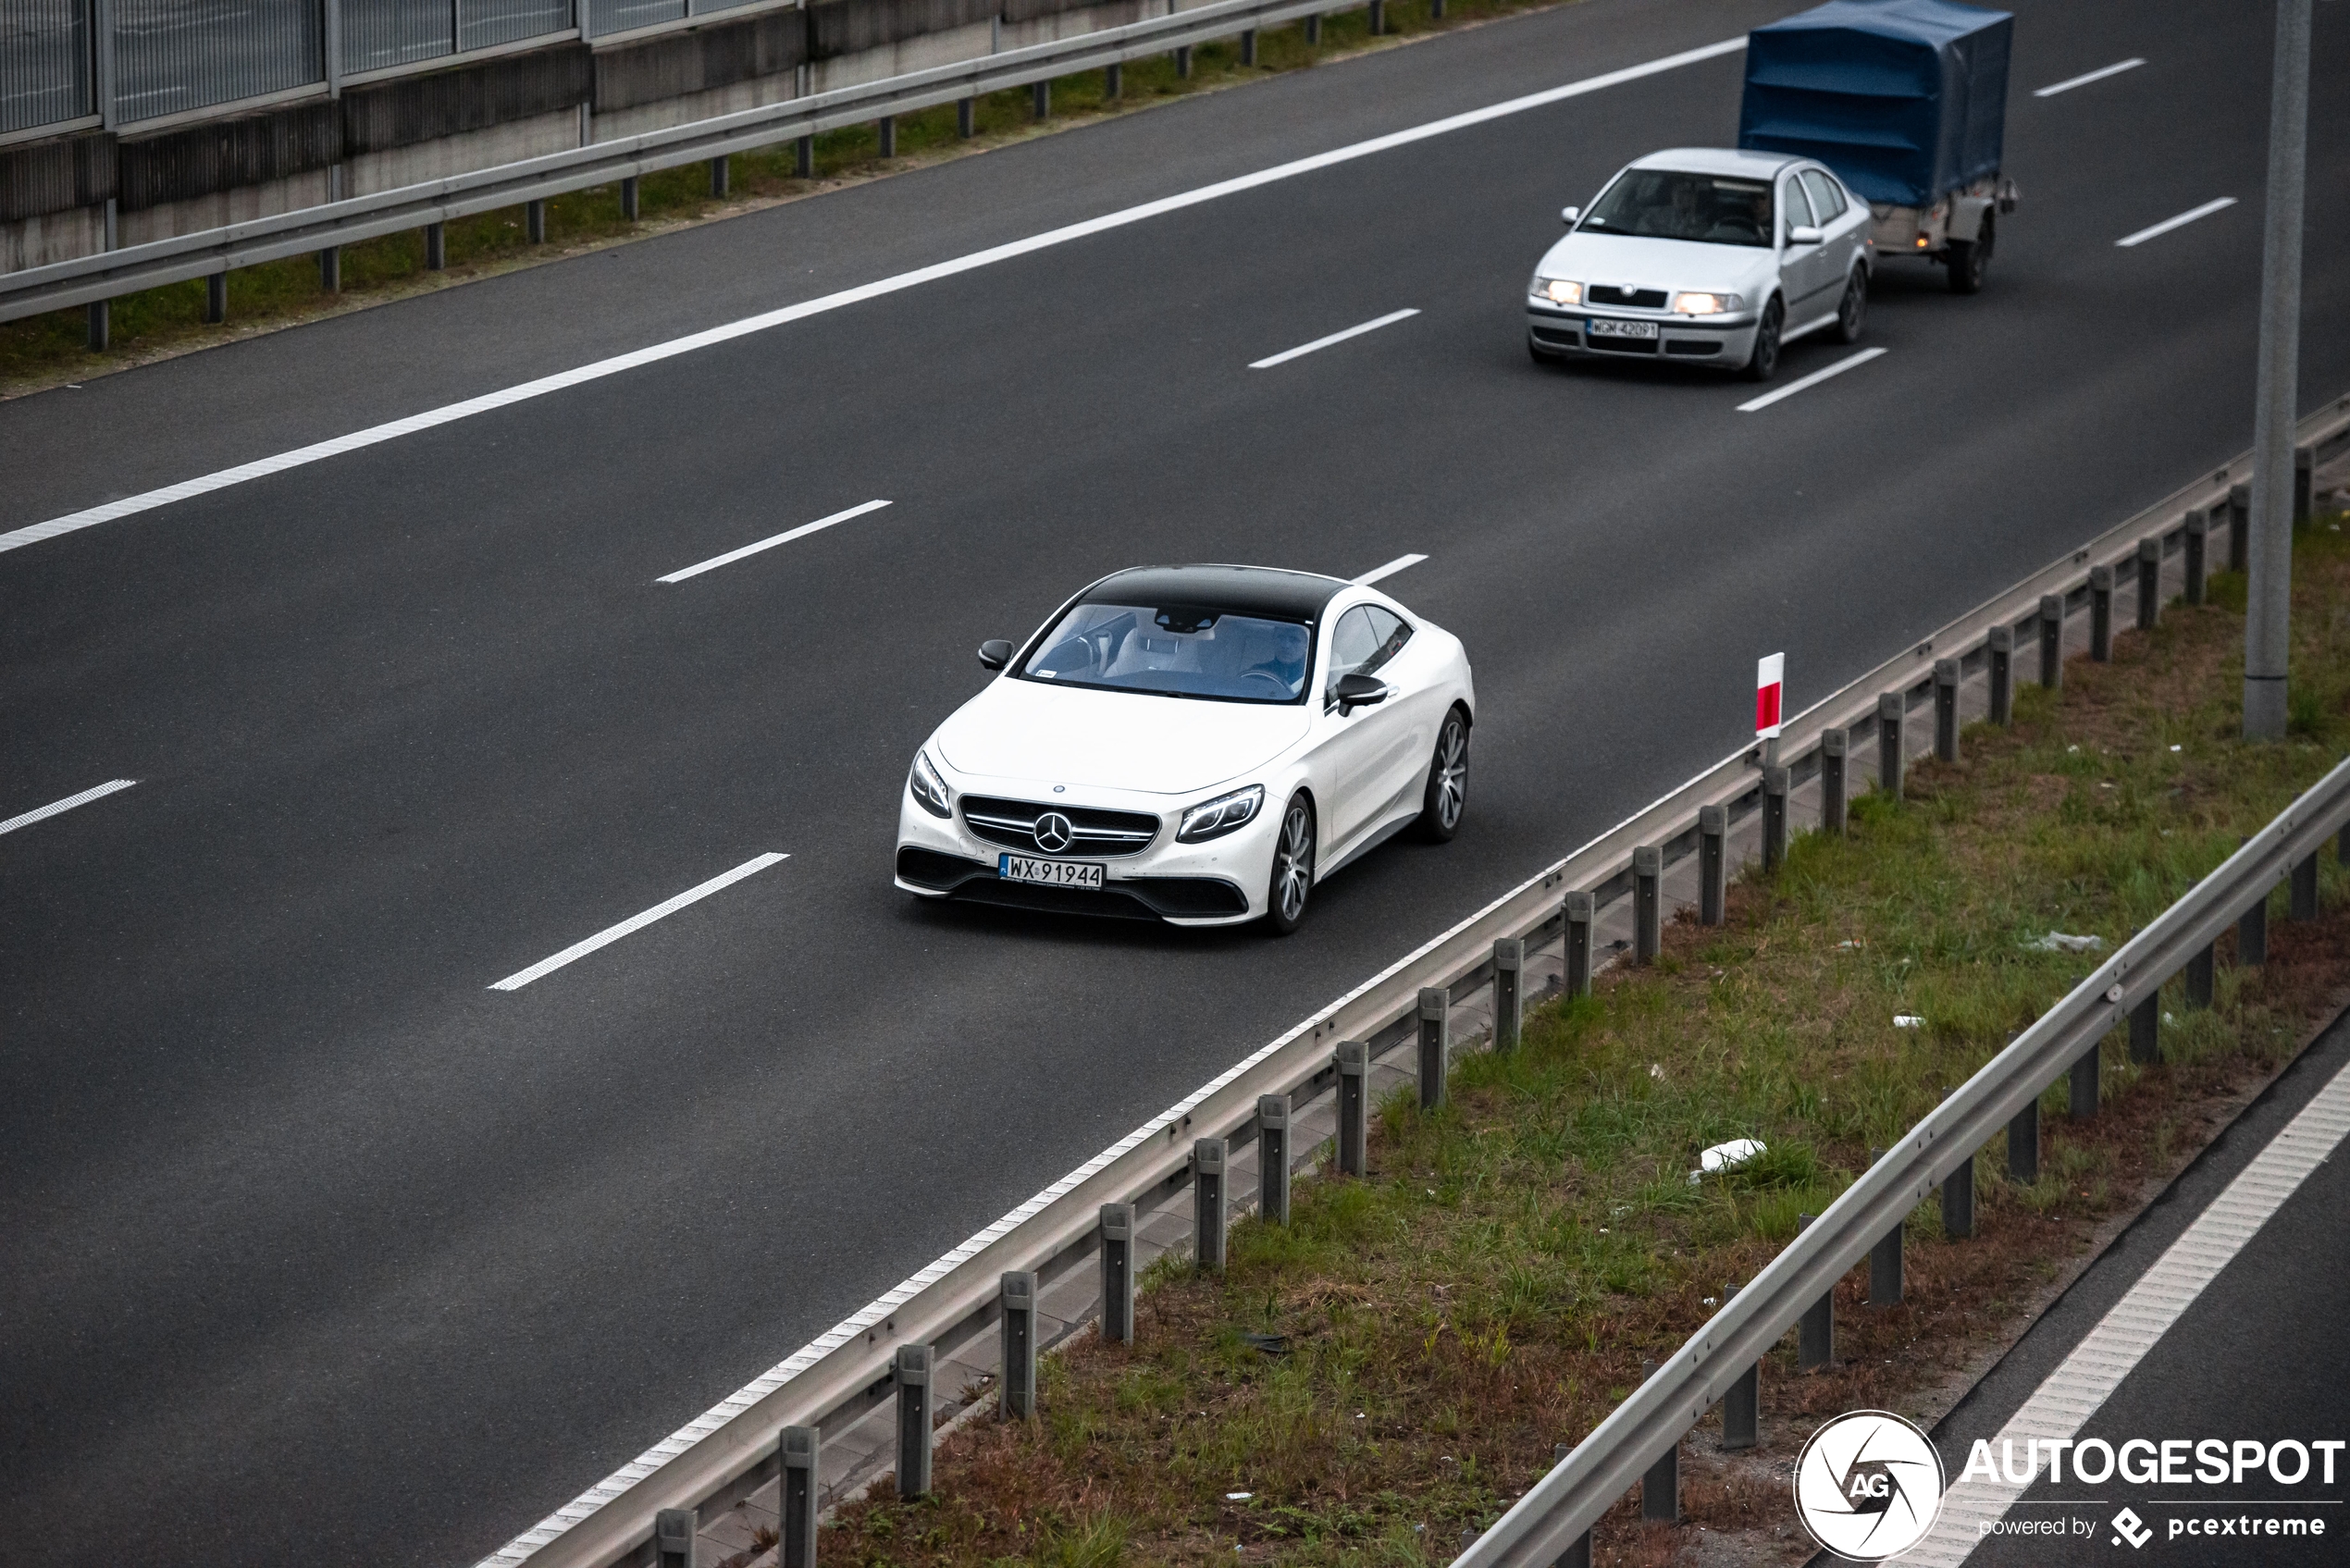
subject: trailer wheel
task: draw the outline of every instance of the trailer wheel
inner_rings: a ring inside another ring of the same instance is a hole
[[[1765,308],[1749,360],[1740,372],[1744,378],[1752,381],[1768,381],[1775,373],[1779,363],[1784,319],[1784,308],[1780,300],[1775,296]]]
[[[1971,295],[1979,292],[1983,285],[1990,251],[1992,237],[1987,217],[1979,241],[1950,241],[1948,245],[1947,267],[1948,290],[1955,294]]]

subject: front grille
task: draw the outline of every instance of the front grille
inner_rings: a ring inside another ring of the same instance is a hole
[[[1646,309],[1662,309],[1666,302],[1666,292],[1662,290],[1640,289],[1594,284],[1588,289],[1586,298],[1588,302],[1596,305],[1625,306]]]
[[[1665,342],[1665,353],[1673,355],[1698,356],[1714,355],[1722,352],[1723,344],[1713,341],[1677,340]]]
[[[967,796],[961,804],[965,821],[974,834],[985,841],[1024,853],[1101,858],[1134,855],[1148,847],[1160,829],[1159,818],[1150,814]],[[1037,842],[1034,824],[1047,813],[1058,813],[1070,823],[1070,843],[1049,851]]]
[[[1611,336],[1589,336],[1586,341],[1586,346],[1592,351],[1653,355],[1658,352],[1659,340],[1653,338],[1625,338]]]

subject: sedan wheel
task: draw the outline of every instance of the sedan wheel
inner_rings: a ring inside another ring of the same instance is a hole
[[[1847,344],[1857,342],[1864,330],[1867,304],[1867,281],[1865,272],[1856,267],[1851,274],[1837,316],[1837,330],[1839,340]]]
[[[1425,789],[1423,809],[1418,823],[1421,836],[1429,842],[1443,843],[1454,836],[1465,811],[1468,760],[1468,727],[1460,709],[1449,711],[1439,733]]]
[[[1273,858],[1268,897],[1268,920],[1275,934],[1287,935],[1303,923],[1312,888],[1315,848],[1314,817],[1311,804],[1304,795],[1293,796],[1287,806]]]
[[[1743,368],[1744,377],[1755,381],[1767,381],[1775,375],[1778,365],[1784,320],[1784,306],[1775,296],[1767,305],[1759,327],[1750,359]]]

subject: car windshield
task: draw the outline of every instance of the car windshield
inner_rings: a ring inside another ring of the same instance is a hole
[[[1626,171],[1583,218],[1579,228],[1626,235],[1756,247],[1768,247],[1773,229],[1773,195],[1769,182],[1658,169],[1633,169]]]
[[[1268,703],[1297,703],[1305,693],[1313,629],[1305,623],[1216,611],[1213,607],[1082,603],[1071,609],[1042,640],[1019,673],[1022,677],[1069,685],[1172,697]]]

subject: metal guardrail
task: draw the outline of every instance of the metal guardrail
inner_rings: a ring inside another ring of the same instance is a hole
[[[1214,0],[1206,5],[1120,26],[402,188],[0,275],[0,322],[108,299],[130,292],[396,233],[787,142],[821,132],[1066,76],[1348,7],[1362,0]]]
[[[1695,851],[1701,809],[1719,805],[1738,818],[1760,808],[1761,759],[1749,747],[1722,761],[1507,894],[1250,1056],[832,1330],[484,1562],[537,1568],[599,1568],[640,1558],[661,1508],[725,1509],[775,1475],[781,1427],[842,1426],[893,1395],[893,1356],[899,1345],[932,1344],[942,1356],[994,1325],[1003,1273],[1034,1269],[1048,1283],[1096,1254],[1102,1204],[1152,1204],[1188,1180],[1194,1139],[1254,1137],[1258,1095],[1282,1093],[1300,1106],[1331,1087],[1337,1042],[1370,1041],[1374,1055],[1413,1030],[1420,989],[1442,986],[1457,999],[1490,981],[1495,939],[1539,937],[1560,926],[1565,890],[1589,891],[1602,909],[1631,892],[1634,849],[1660,846],[1667,864]],[[2110,960],[1916,1129],[1458,1561],[1467,1568],[1549,1568],[1837,1278],[2017,1111],[2350,817],[2350,764],[2344,765]],[[2175,554],[2198,511],[2224,539],[2229,501],[2248,473],[2248,456],[2181,489],[1810,708],[1785,727],[1782,751],[1798,781],[1817,770],[1824,735],[1874,727],[1881,694],[1932,701],[1936,658],[1979,666],[1993,628],[2035,629],[2045,596],[2056,596],[2068,616],[2088,606],[2092,568],[2135,559],[2145,538]],[[2303,421],[2298,442],[2312,464],[2350,444],[2350,397]]]

